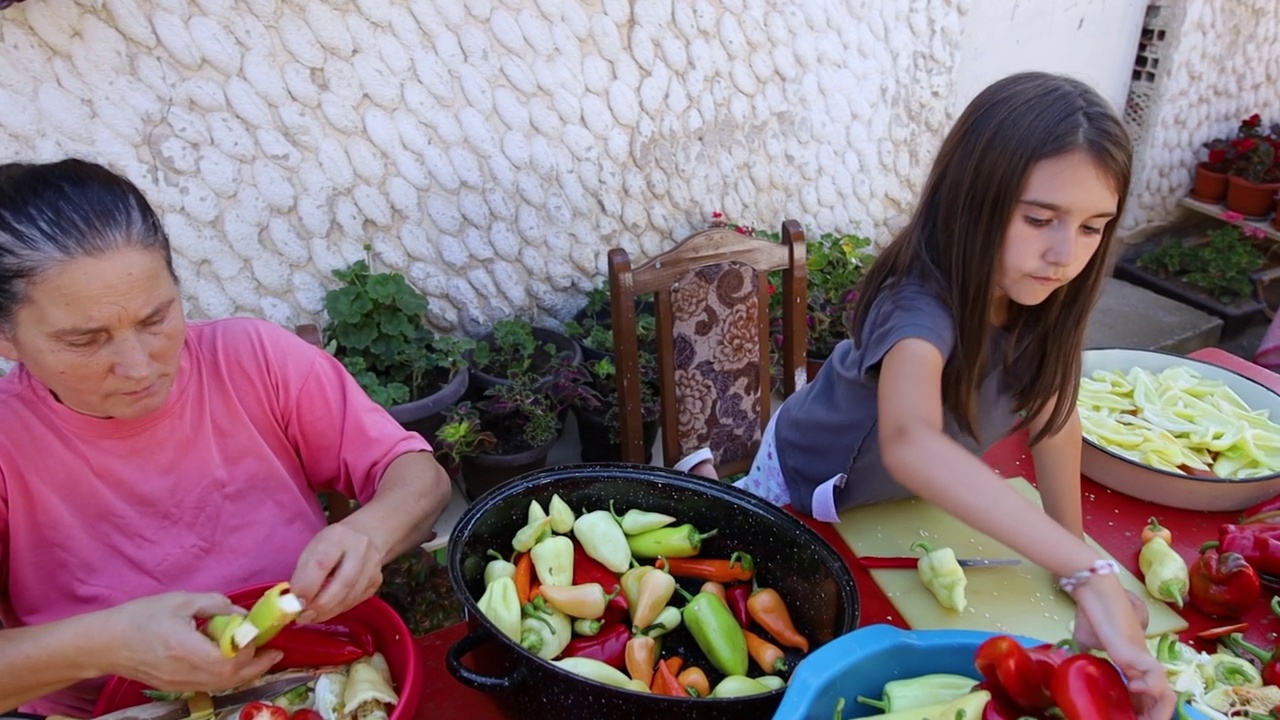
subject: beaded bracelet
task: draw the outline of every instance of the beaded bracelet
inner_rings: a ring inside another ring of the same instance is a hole
[[[1089,568],[1076,572],[1069,576],[1059,578],[1058,587],[1069,594],[1073,592],[1094,576],[1114,574],[1119,574],[1121,568],[1115,560],[1101,559],[1094,562]]]

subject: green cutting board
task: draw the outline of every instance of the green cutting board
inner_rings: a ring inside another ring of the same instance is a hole
[[[958,557],[1023,558],[1021,565],[966,570],[968,607],[961,613],[942,607],[925,587],[914,569],[871,569],[870,575],[912,629],[971,629],[1017,634],[1052,642],[1069,637],[1076,607],[1070,597],[1055,587],[1051,574],[997,541],[922,500],[912,499],[850,509],[840,514],[841,521],[834,526],[855,554],[871,556],[900,556],[913,554],[909,548],[914,541],[925,540],[935,547],[952,547]],[[1189,626],[1171,607],[1150,597],[1140,580],[1122,566],[1122,584],[1146,600],[1150,613],[1148,636],[1184,630]],[[1007,480],[1015,489],[1039,505],[1039,492],[1021,477]],[[1109,558],[1113,556],[1086,535],[1086,540]]]

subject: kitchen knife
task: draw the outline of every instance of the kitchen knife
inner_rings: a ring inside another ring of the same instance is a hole
[[[863,567],[869,569],[915,569],[921,558],[912,556],[892,557],[858,556],[857,561]],[[960,558],[956,560],[960,566],[966,568],[978,568],[1021,565],[1022,559]]]
[[[205,716],[209,717],[225,711],[238,709],[251,702],[272,700],[285,693],[309,682],[316,676],[314,672],[292,672],[287,676],[241,690],[211,696],[204,693],[197,693],[189,699],[153,702],[123,709],[96,717],[92,720],[185,720],[201,710],[206,710]],[[212,710],[210,706],[208,700],[212,700]]]

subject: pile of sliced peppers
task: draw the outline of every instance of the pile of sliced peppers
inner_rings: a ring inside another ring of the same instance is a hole
[[[614,687],[678,697],[737,697],[771,692],[783,688],[790,672],[811,644],[796,627],[779,591],[760,584],[754,559],[745,552],[731,552],[726,556],[702,556],[704,541],[717,536],[717,529],[706,530],[667,514],[632,508],[620,513],[614,505],[578,515],[557,495],[551,496],[546,511],[537,499],[530,502],[526,522],[513,536],[509,555],[494,549],[484,571],[484,591],[476,605],[496,629],[528,651],[557,664],[562,669]],[[664,646],[664,636],[674,631],[688,633],[704,658],[682,657]]]

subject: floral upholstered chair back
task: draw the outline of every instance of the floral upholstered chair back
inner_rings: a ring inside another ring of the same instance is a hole
[[[740,262],[733,261],[700,267],[676,281],[671,288],[674,371],[678,410],[681,458],[702,447],[710,447],[716,466],[752,458],[761,438],[761,388],[761,354],[761,323],[759,301],[759,277],[752,267]]]

